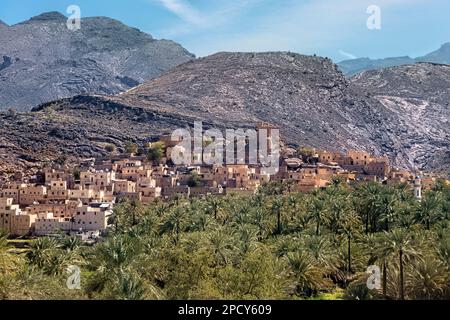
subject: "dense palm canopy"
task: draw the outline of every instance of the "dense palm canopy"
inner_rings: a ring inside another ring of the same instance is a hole
[[[177,199],[169,203],[157,203],[147,206],[128,201],[116,205],[108,234],[103,241],[92,246],[85,245],[73,237],[39,238],[31,241],[25,252],[17,252],[8,242],[6,235],[0,233],[0,298],[7,299],[191,299],[309,299],[342,292],[338,297],[349,299],[450,299],[450,226],[449,222],[450,188],[439,182],[434,189],[425,192],[422,202],[415,201],[411,189],[404,185],[388,186],[372,183],[349,186],[336,179],[330,188],[309,194],[293,193],[288,184],[276,183],[266,185],[254,196],[209,196],[204,199]],[[81,268],[81,290],[69,290],[66,285],[67,269],[71,264]],[[378,266],[381,271],[381,289],[369,289],[366,282],[369,276],[366,269],[372,265]]]

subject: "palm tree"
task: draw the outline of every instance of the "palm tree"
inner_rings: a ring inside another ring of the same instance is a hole
[[[216,263],[216,266],[227,266],[229,259],[235,248],[232,236],[226,233],[224,229],[221,228],[217,230],[212,232],[208,236],[208,242]]]
[[[170,207],[170,205],[166,203],[161,203],[157,205],[155,209],[156,214],[158,217],[162,217],[163,215],[169,211]]]
[[[352,271],[352,263],[351,246],[351,242],[359,233],[361,224],[358,215],[354,211],[350,210],[345,212],[340,218],[338,227],[341,233],[346,237],[347,241],[347,272],[349,275]]]
[[[136,201],[131,201],[127,200],[122,202],[118,205],[114,207],[113,213],[109,219],[109,224],[113,224],[115,232],[123,232],[129,228],[131,228],[136,225],[137,225],[138,221],[138,217],[141,213],[143,211],[140,204]]]
[[[445,299],[445,292],[449,290],[450,286],[449,281],[448,271],[438,260],[431,258],[419,261],[419,263],[413,266],[409,272],[407,282],[411,296],[415,299],[428,300]]]
[[[237,233],[239,240],[239,245],[242,253],[246,254],[248,252],[252,249],[256,247],[255,245],[258,239],[257,234],[258,234],[257,227],[256,229],[253,225],[245,224],[247,225],[243,225],[238,228]]]
[[[219,209],[220,211],[221,206],[221,202],[219,198],[214,196],[208,196],[206,200],[206,209],[208,213],[213,215],[214,219],[217,220]]]
[[[379,214],[380,222],[384,224],[384,230],[389,231],[391,223],[395,221],[398,210],[398,197],[395,191],[390,188],[385,188],[376,200],[375,204],[377,210]]]
[[[338,280],[344,279],[344,276],[338,267],[338,256],[337,252],[335,248],[332,244],[330,238],[326,236],[309,236],[302,239],[302,250],[304,250],[313,258],[316,265],[320,266],[323,270],[324,274],[331,276],[335,279]]]
[[[258,240],[261,241],[265,238],[266,238],[268,234],[270,231],[270,215],[264,207],[257,207],[254,211],[252,217],[253,223],[258,229]]]
[[[233,217],[233,220],[232,225],[235,227],[239,228],[245,226],[249,221],[250,211],[252,210],[246,206],[242,207],[244,208],[239,209]]]
[[[132,262],[134,257],[139,253],[139,247],[137,244],[137,240],[124,236],[114,236],[107,241],[98,245],[95,249],[93,262],[102,267],[107,271],[117,270],[121,270],[128,266]]]
[[[297,252],[291,252],[286,255],[287,263],[289,270],[289,278],[292,279],[293,285],[293,291],[295,294],[299,294],[303,296],[311,296],[315,294],[326,286],[327,282],[324,278],[323,272],[317,267],[314,265],[313,261],[309,255],[303,252]]]
[[[35,265],[42,269],[45,268],[50,261],[51,257],[59,247],[58,242],[53,238],[42,237],[44,238],[39,238],[33,242],[29,251],[27,254],[27,258],[29,259],[30,263]]]
[[[420,203],[416,213],[416,220],[421,223],[425,225],[427,230],[430,230],[430,224],[438,220],[441,213],[441,195],[436,192],[427,192]]]
[[[134,273],[121,271],[116,278],[116,280],[113,284],[113,299],[128,300],[142,300],[145,298],[146,292],[143,281],[133,274]]]
[[[277,223],[275,234],[280,235],[282,231],[281,215],[282,211],[283,203],[283,198],[279,197],[276,198],[272,200],[271,208],[272,214],[276,215]]]
[[[338,233],[343,217],[348,213],[353,211],[353,206],[348,196],[344,196],[340,195],[341,196],[337,196],[329,197],[327,202],[328,224],[333,235],[335,235]]]
[[[160,233],[163,234],[168,232],[175,233],[175,243],[178,243],[179,241],[181,231],[183,231],[183,226],[185,221],[186,215],[186,209],[180,206],[176,206],[171,212],[160,227]]]
[[[131,200],[133,201],[130,201],[128,206],[129,214],[130,214],[132,218],[131,225],[132,227],[138,224],[138,219],[141,215],[143,211],[142,206],[140,202],[136,200]]]
[[[328,218],[325,200],[321,197],[319,193],[315,193],[313,196],[312,200],[309,202],[308,209],[310,213],[312,220],[314,220],[316,224],[316,236],[320,236],[321,226],[324,224],[328,221]]]
[[[299,203],[303,200],[300,194],[289,194],[289,196],[287,198],[287,203],[290,213],[291,213],[290,218],[291,221],[294,221],[296,215],[297,215],[299,208]]]
[[[365,224],[365,233],[368,235],[369,231],[373,233],[377,231],[378,223],[378,211],[376,205],[382,189],[380,185],[376,183],[368,183],[361,186],[356,192],[356,207]]]
[[[61,246],[63,250],[67,250],[68,252],[72,252],[76,251],[82,246],[82,242],[79,238],[75,237],[67,237],[62,241],[62,245]]]
[[[405,300],[405,295],[404,266],[405,262],[409,260],[413,257],[417,257],[418,253],[412,241],[411,234],[407,230],[401,229],[395,229],[390,232],[385,232],[382,251],[384,256],[398,259],[399,273],[399,295],[401,300]]]
[[[361,238],[361,242],[364,250],[368,258],[367,261],[367,266],[373,265],[378,261],[382,268],[382,287],[383,297],[387,300],[387,273],[388,261],[387,253],[385,250],[385,243],[384,234],[374,233],[370,233]]]

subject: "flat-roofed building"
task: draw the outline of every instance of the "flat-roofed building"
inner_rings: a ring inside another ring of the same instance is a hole
[[[117,180],[113,180],[113,184],[114,188],[113,189],[115,194],[126,193],[132,193],[136,192],[136,182],[131,181],[127,180],[119,180],[115,179]]]
[[[45,200],[47,193],[47,187],[43,186],[28,186],[26,187],[21,189],[21,191],[19,197],[19,204],[22,206],[28,206],[33,204],[36,202],[41,202]]]

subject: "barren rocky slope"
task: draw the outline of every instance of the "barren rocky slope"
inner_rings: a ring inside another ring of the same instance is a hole
[[[353,77],[350,81],[362,91],[368,92],[391,112],[398,119],[398,123],[387,123],[386,126],[391,129],[397,128],[396,134],[391,137],[395,144],[395,148],[403,151],[397,154],[396,162],[427,168],[432,168],[437,171],[450,172],[450,66],[427,63],[421,63],[413,65],[390,68],[378,71],[368,71]]]
[[[179,45],[171,41],[154,39],[149,35],[112,19],[103,17],[85,18],[81,19],[81,29],[76,31],[69,30],[66,25],[67,18],[58,12],[51,12],[34,17],[27,21],[11,26],[0,23],[0,111],[12,108],[19,110],[28,110],[39,104],[79,94],[115,94],[126,90],[146,80],[151,79],[174,67],[195,57]]]
[[[142,142],[154,138],[155,134],[165,132],[167,126],[175,127],[183,124],[187,119],[167,114],[154,112],[140,108],[120,105],[100,97],[88,96],[75,96],[77,97],[63,99],[56,102],[43,105],[35,111],[20,113],[0,112],[0,184],[16,174],[32,175],[36,170],[44,165],[57,164],[67,164],[76,165],[80,159],[104,156],[108,154],[105,147],[109,145],[117,146],[116,152],[123,152],[123,147],[126,141]]]
[[[197,117],[212,122],[229,126],[254,126],[257,121],[263,120],[279,125],[288,142],[294,144],[306,144],[322,148],[333,146],[337,148],[359,148],[363,146],[374,151],[379,149],[379,145],[372,141],[372,136],[382,141],[382,136],[376,132],[377,121],[385,116],[386,111],[381,104],[370,105],[364,93],[353,90],[349,83],[333,63],[327,59],[290,53],[218,53],[180,66],[155,79],[113,98],[117,102],[156,110]]]
[[[288,144],[335,150],[359,149],[379,154],[387,154],[397,166],[444,170],[450,162],[448,157],[449,117],[448,111],[450,66],[425,64],[364,73],[348,80],[329,59],[286,53],[220,53],[215,55],[183,64],[157,78],[117,96],[81,96],[57,101],[40,106],[30,113],[0,114],[0,163],[5,170],[15,170],[14,161],[19,158],[20,167],[39,166],[44,161],[60,161],[62,157],[88,157],[106,154],[105,145],[111,143],[121,148],[126,140],[142,142],[151,137],[176,128],[191,126],[196,119],[218,127],[252,127],[260,120],[278,124]]]

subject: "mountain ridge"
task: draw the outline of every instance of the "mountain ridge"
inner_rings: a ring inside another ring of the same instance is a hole
[[[81,18],[81,30],[73,31],[67,29],[65,16],[55,11],[39,15],[21,23],[0,29],[0,64],[9,65],[0,70],[0,103],[3,110],[13,108],[22,111],[29,110],[38,104],[80,94],[93,94],[98,93],[113,94],[125,91],[138,84],[158,76],[176,65],[194,59],[195,56],[175,42],[166,40],[156,40],[152,36],[137,29],[129,27],[119,21],[104,17],[95,17]]]
[[[380,59],[360,58],[341,61],[337,64],[346,76],[352,76],[365,71],[382,69],[396,66],[409,65],[422,62],[426,62],[444,64],[450,64],[450,42],[442,44],[440,48],[430,53],[420,57],[412,58],[408,56],[398,57],[392,57]]]
[[[175,129],[192,127],[195,121],[204,121],[205,127],[226,128],[253,128],[258,121],[267,121],[279,126],[283,137],[289,146],[308,146],[320,149],[342,151],[353,149],[389,157],[393,166],[441,172],[448,176],[450,159],[446,152],[449,148],[448,104],[443,103],[450,100],[448,89],[449,66],[429,64],[391,68],[389,72],[375,71],[368,72],[347,79],[329,59],[282,52],[278,53],[220,53],[184,63],[161,75],[121,94],[113,95],[78,96],[47,103],[33,109],[32,113],[0,114],[0,164],[5,172],[13,172],[19,168],[31,168],[67,157],[75,164],[77,159],[107,155],[105,144],[113,144],[120,151],[127,140],[143,144],[150,139]],[[417,115],[423,116],[424,125],[414,125]],[[416,96],[403,90],[413,83]],[[425,74],[422,83],[415,79]],[[18,163],[17,168],[7,167],[12,163]],[[428,97],[440,97],[433,100]]]

